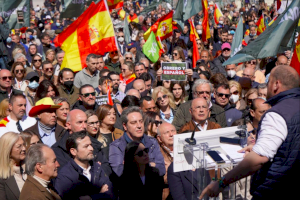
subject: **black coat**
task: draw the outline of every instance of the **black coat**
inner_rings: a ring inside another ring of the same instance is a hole
[[[0,179],[0,199],[3,200],[18,200],[20,195],[20,192],[15,179],[14,176],[12,176],[7,179]]]
[[[66,142],[69,135],[69,132],[66,132],[61,139],[53,145],[52,145],[51,149],[52,148],[56,156],[56,158],[58,162],[60,165],[59,171],[72,159],[69,153],[66,148]],[[101,150],[101,148],[102,144],[96,139],[92,137],[90,137],[94,151],[93,150],[94,157],[94,161],[98,162],[99,161],[105,173],[109,176],[111,175],[112,171],[110,166],[109,165],[108,161]]]
[[[112,183],[110,182],[109,178],[103,170],[101,165],[96,162],[90,162],[91,170],[90,168],[91,177],[91,181],[88,180],[86,176],[83,175],[83,170],[72,158],[59,172],[54,184],[55,188],[62,199],[70,200],[69,199],[75,200],[78,199],[113,199],[112,187]],[[99,193],[101,188],[104,184],[108,184],[108,191],[104,193]]]
[[[147,200],[161,200],[162,198],[162,193],[164,185],[164,183],[163,176],[159,176],[159,170],[156,168],[150,167],[146,167],[145,178],[145,184],[144,186],[141,179],[138,180],[133,178],[133,175],[124,175],[124,174],[120,177],[119,196],[119,200],[142,200],[140,199]]]

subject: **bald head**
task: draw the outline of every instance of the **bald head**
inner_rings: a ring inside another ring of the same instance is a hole
[[[173,144],[174,140],[173,137],[176,133],[177,134],[175,126],[169,123],[165,122],[158,127],[157,136],[157,140],[158,140],[160,144],[162,144],[168,148],[172,151],[173,149]]]
[[[277,58],[276,65],[276,66],[283,65],[287,65],[288,63],[288,59],[285,55],[281,55]]]
[[[209,115],[209,105],[207,101],[203,98],[197,98],[193,100],[191,105],[190,112],[193,120],[197,123],[201,124],[203,126],[207,119]]]
[[[287,65],[279,65],[272,69],[270,76],[271,79],[272,77],[272,81],[279,81],[281,84],[284,90],[287,90],[299,87],[300,82],[299,75],[295,69]]]
[[[255,76],[255,69],[251,67],[246,67],[243,71],[243,77],[250,78],[253,82],[255,78],[254,74]]]
[[[5,90],[8,88],[10,88],[12,85],[12,75],[10,71],[6,69],[2,69],[0,72],[0,89],[4,91]]]
[[[133,84],[133,88],[137,90],[141,93],[141,92],[145,91],[146,87],[144,80],[138,79],[134,81]]]
[[[192,102],[191,107],[195,107],[194,108],[200,104],[203,105],[209,106],[208,102],[203,98],[195,98],[197,99],[193,99]]]
[[[77,109],[73,109],[75,110],[70,111],[67,117],[66,124],[67,127],[70,133],[72,133],[86,130],[87,122],[87,117],[85,113],[81,110]]]
[[[138,90],[134,89],[131,89],[127,91],[126,95],[129,95],[137,97],[139,100],[141,97],[141,96]]]

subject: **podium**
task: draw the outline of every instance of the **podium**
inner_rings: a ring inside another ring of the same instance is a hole
[[[195,182],[197,186],[200,195],[204,188],[209,184],[211,180],[211,176],[209,177],[208,171],[212,172],[213,169],[215,172],[215,177],[217,180],[217,173],[221,171],[226,168],[227,171],[238,164],[243,158],[244,154],[242,153],[238,153],[237,151],[243,148],[239,145],[227,144],[220,142],[220,137],[233,138],[237,138],[236,132],[242,130],[238,126],[234,127],[224,128],[205,131],[200,131],[195,133],[196,145],[191,145],[186,142],[185,139],[191,137],[191,133],[178,134],[174,136],[174,145],[173,149],[174,155],[173,163],[174,168],[174,172],[186,171],[191,170],[196,171],[196,177],[194,177]],[[219,155],[225,162],[220,164],[215,162],[207,153],[207,151],[216,151]],[[228,199],[228,197],[224,199]]]

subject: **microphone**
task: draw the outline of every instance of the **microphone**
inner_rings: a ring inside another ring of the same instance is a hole
[[[216,114],[212,114],[211,117],[215,117],[233,108],[236,108],[236,105],[235,104],[231,104],[229,108],[225,109],[223,109],[225,110],[221,112]]]
[[[191,138],[186,138],[185,140],[188,144],[192,145],[196,145],[196,140],[194,139],[195,131],[198,126],[200,123],[196,123],[198,124],[194,124],[196,125],[192,133]]]

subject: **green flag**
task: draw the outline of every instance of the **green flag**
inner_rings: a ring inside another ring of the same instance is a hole
[[[173,14],[173,19],[175,19],[177,21],[183,21],[181,22],[183,25],[184,21],[185,21],[190,18],[194,15],[195,15],[202,10],[202,1],[200,0],[189,0],[183,1],[185,0],[179,0],[176,7],[174,15]]]
[[[127,44],[131,42],[131,38],[129,28],[128,19],[127,21],[128,14],[125,15],[124,24],[124,35],[125,39],[124,37],[126,44],[127,42]]]
[[[234,35],[233,41],[231,47],[231,57],[232,57],[238,52],[242,49],[243,32],[243,19],[244,18],[240,17],[237,28]]]
[[[86,0],[88,1],[82,0],[64,0],[63,11],[61,13],[60,17],[62,18],[66,18],[79,17],[84,11],[86,6],[88,7],[92,2],[92,0]],[[99,1],[95,1],[96,4]]]
[[[9,25],[9,29],[20,28],[24,26],[25,26],[29,27],[30,19],[30,0],[1,0],[0,2],[1,12],[0,14]],[[20,23],[20,25],[17,20],[17,11],[23,11],[24,19],[24,23]]]
[[[256,39],[240,51],[234,56],[230,58],[225,62],[224,61],[223,66],[230,64],[233,64],[248,61],[253,59],[262,59],[268,57],[272,57],[276,55],[281,49],[289,46],[291,38],[294,34],[294,30],[297,28],[300,12],[299,14],[300,4],[300,0],[294,0],[286,10],[278,17],[274,23],[270,26]]]
[[[145,44],[143,46],[142,50],[144,54],[148,57],[151,62],[156,63],[159,58],[159,49],[160,51],[158,44],[156,40],[155,34],[152,32],[151,32],[149,37]]]

